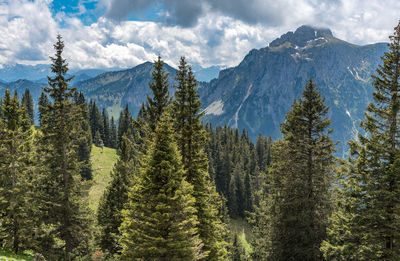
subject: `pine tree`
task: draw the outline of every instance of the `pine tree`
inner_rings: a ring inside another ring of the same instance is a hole
[[[30,119],[32,125],[34,125],[34,116],[35,118],[34,109],[34,105],[32,96],[29,90],[30,89],[25,89],[25,92],[22,97],[22,106],[24,106],[26,111],[27,112]]]
[[[243,205],[244,203],[244,210],[250,212],[254,211],[253,210],[253,197],[252,192],[253,194],[252,188],[250,174],[249,172],[246,172],[244,182],[244,190],[243,194],[244,200]]]
[[[267,209],[259,208],[259,214],[267,213],[266,220],[259,220],[256,236],[267,236],[266,245],[254,244],[255,253],[268,252],[267,260],[321,260],[322,256],[319,248],[326,235],[326,228],[331,207],[330,187],[332,183],[335,160],[333,155],[334,151],[334,144],[329,136],[332,130],[327,129],[331,121],[327,117],[328,109],[311,79],[303,91],[303,97],[293,103],[292,110],[286,115],[286,120],[282,125],[283,140],[276,142],[273,148],[273,161],[268,173],[269,181],[267,188],[269,194],[267,198],[268,203],[262,203]]]
[[[103,141],[105,146],[107,147],[111,147],[110,144],[110,124],[108,116],[104,107],[102,111],[103,127],[102,139]]]
[[[171,99],[169,95],[168,73],[165,73],[163,68],[164,62],[162,61],[160,56],[158,56],[158,60],[154,64],[154,69],[152,72],[152,82],[149,83],[149,86],[152,92],[152,98],[148,94],[147,99],[146,114],[148,118],[148,123],[151,130],[155,130],[158,121],[165,110],[170,103]]]
[[[110,125],[110,147],[116,149],[117,147],[117,129],[113,115],[111,118]]]
[[[126,105],[125,109],[122,111],[121,111],[118,124],[118,147],[120,147],[122,143],[122,137],[129,132],[129,133],[133,133],[133,119],[128,107],[128,105]]]
[[[0,219],[0,241],[3,247],[12,248],[15,253],[18,253],[21,248],[33,247],[33,240],[31,233],[35,223],[35,218],[32,211],[32,195],[31,191],[32,187],[31,181],[33,176],[32,159],[32,154],[33,150],[31,122],[28,115],[25,110],[25,106],[20,106],[17,96],[11,97],[10,92],[6,89],[4,98],[1,103],[2,117],[0,120]]]
[[[39,121],[41,126],[42,124],[42,120],[43,116],[46,112],[46,109],[50,102],[47,96],[43,91],[40,96],[38,101],[39,115]]]
[[[89,113],[90,117],[89,119],[91,132],[93,140],[93,143],[96,143],[96,132],[99,132],[101,138],[104,143],[103,136],[104,130],[103,119],[102,115],[99,110],[95,102],[91,101],[89,105]]]
[[[122,248],[118,241],[121,236],[119,229],[122,222],[122,211],[128,199],[128,191],[131,184],[132,175],[135,171],[135,165],[133,159],[134,149],[134,145],[130,139],[124,134],[119,152],[119,158],[111,174],[112,179],[101,198],[97,214],[97,219],[100,229],[99,243],[102,250],[106,253],[111,256],[119,254]]]
[[[76,137],[77,141],[78,151],[78,161],[82,163],[81,168],[81,177],[85,180],[92,180],[92,171],[90,159],[91,153],[92,143],[92,139],[89,120],[89,116],[88,107],[86,103],[85,98],[82,92],[75,92],[74,100],[81,114],[82,114],[83,120],[80,122],[82,130],[82,136]]]
[[[94,144],[98,147],[103,147],[104,145],[104,143],[101,137],[101,135],[99,131],[97,130],[95,134],[94,140]]]
[[[215,202],[211,205],[210,198],[218,198],[215,186],[211,181],[209,176],[207,155],[205,151],[205,147],[207,143],[207,136],[200,119],[202,115],[200,111],[201,104],[196,86],[196,81],[190,67],[188,67],[182,56],[176,80],[178,81],[177,90],[175,94],[176,99],[173,104],[173,115],[174,115],[178,146],[182,154],[182,161],[188,182],[193,185],[194,190],[193,195],[197,201],[195,205],[199,222],[198,227],[199,234],[201,239],[204,243],[204,249],[210,253],[206,260],[223,260],[226,256],[226,248],[227,244],[224,240],[225,226],[222,222],[218,212],[221,202]]]
[[[49,260],[70,260],[89,255],[89,248],[91,231],[89,223],[89,212],[85,196],[84,185],[81,180],[80,174],[82,161],[79,163],[76,142],[78,137],[84,136],[80,123],[84,119],[77,106],[72,100],[75,89],[70,88],[68,84],[71,78],[65,78],[68,68],[62,55],[64,44],[59,34],[54,47],[56,51],[55,57],[51,57],[52,62],[51,69],[55,76],[48,78],[49,87],[44,88],[53,100],[52,104],[48,105],[46,112],[42,117],[41,133],[38,140],[40,167],[39,174],[35,179],[36,191],[40,206],[40,219],[42,223],[42,230],[38,238],[40,245],[41,251]]]
[[[350,165],[349,170],[346,174],[346,183],[353,185],[343,187],[343,208],[339,208],[332,218],[329,237],[323,249],[326,256],[338,256],[338,259],[369,260],[400,260],[400,215],[400,127],[399,123],[400,111],[400,22],[394,29],[394,35],[390,37],[389,51],[385,53],[382,59],[383,64],[378,66],[376,71],[377,75],[372,76],[372,84],[375,88],[373,95],[373,101],[368,105],[364,120],[360,125],[365,133],[359,135],[359,140],[350,142],[352,157],[349,158]]]
[[[194,189],[185,179],[183,170],[172,127],[171,120],[168,114],[163,115],[154,135],[154,141],[149,150],[139,178],[135,181],[128,198],[127,209],[123,211],[124,220],[120,229],[122,233],[121,244],[123,246],[121,260],[197,260],[203,257],[202,243],[198,236],[196,226],[198,222],[196,217],[195,200],[192,195]]]

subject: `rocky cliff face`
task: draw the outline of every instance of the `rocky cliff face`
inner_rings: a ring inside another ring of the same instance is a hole
[[[220,125],[226,124],[240,129],[245,128],[253,138],[259,133],[270,135],[274,138],[280,138],[280,125],[294,100],[299,97],[304,86],[311,77],[321,92],[330,108],[330,117],[332,121],[332,126],[335,130],[333,136],[337,140],[341,141],[338,154],[343,155],[346,150],[346,144],[348,140],[356,136],[359,122],[363,117],[364,110],[372,97],[371,77],[380,62],[380,58],[387,49],[387,45],[383,43],[363,46],[357,46],[335,38],[329,29],[321,29],[303,25],[294,32],[290,32],[271,42],[269,46],[258,50],[252,50],[237,67],[231,68],[220,72],[218,79],[212,81],[207,88],[202,88],[202,98],[206,114],[203,120]]]

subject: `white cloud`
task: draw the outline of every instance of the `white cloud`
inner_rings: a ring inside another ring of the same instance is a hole
[[[57,24],[53,19],[50,11],[48,8],[49,1],[45,0],[38,0],[34,2],[26,1],[12,1],[0,4],[0,64],[17,63],[26,63],[43,61],[47,55],[46,51],[51,44],[50,40],[50,36],[55,35],[57,31]]]
[[[212,11],[210,4],[203,7],[204,11],[192,27],[171,26],[160,22],[117,21],[102,17],[90,25],[84,25],[78,18],[69,16],[61,11],[54,15],[50,11],[51,0],[14,0],[0,4],[0,65],[18,63],[31,64],[49,62],[48,56],[53,54],[52,44],[54,43],[57,33],[61,33],[66,44],[65,54],[71,68],[124,68],[131,67],[146,61],[153,61],[159,54],[169,64],[176,65],[180,56],[186,56],[189,61],[205,67],[213,65],[230,66],[237,65],[251,49],[264,47],[271,41],[289,30],[293,31],[302,24],[329,27],[337,37],[353,43],[362,44],[387,41],[399,18],[400,0],[372,0],[368,1],[358,0],[351,1],[343,0],[323,1],[301,0],[286,0],[282,2],[254,0],[249,0],[249,9],[240,14],[242,0],[232,1],[239,3],[236,7],[224,12],[220,7]],[[262,17],[272,12],[278,16],[271,20]],[[248,14],[249,10],[257,10],[253,22]],[[111,8],[109,3],[106,7]]]

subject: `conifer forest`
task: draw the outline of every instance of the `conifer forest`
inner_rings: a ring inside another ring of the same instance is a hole
[[[28,87],[22,92],[6,89],[0,99],[0,260],[94,260],[140,260],[144,261],[203,260],[261,261],[378,260],[392,261],[400,260],[400,23],[392,31],[387,48],[369,79],[373,89],[369,103],[363,110],[357,133],[349,140],[336,140],[332,119],[336,111],[332,110],[315,79],[318,75],[308,78],[280,124],[280,138],[262,134],[254,136],[246,129],[234,124],[217,124],[204,120],[211,114],[203,107],[201,99],[205,88],[215,88],[197,80],[192,67],[183,55],[177,63],[176,75],[169,73],[161,55],[152,63],[151,80],[146,83],[148,94],[137,113],[132,111],[129,102],[122,105],[118,117],[111,115],[103,102],[90,98],[73,84],[74,76],[70,73],[68,61],[64,55],[65,39],[58,33],[50,57],[51,71],[47,76],[47,83],[36,100]],[[25,253],[26,259],[2,259],[1,255],[6,252],[16,255]],[[114,161],[94,160],[94,156],[105,157],[113,152]],[[343,147],[349,147],[345,157],[337,153]],[[247,98],[247,94],[235,116]]]

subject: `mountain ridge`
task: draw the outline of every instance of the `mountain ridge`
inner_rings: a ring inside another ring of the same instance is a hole
[[[386,43],[379,43],[360,46],[349,43],[335,37],[329,29],[301,25],[297,30],[282,35],[263,48],[251,50],[237,66],[220,70],[217,78],[207,82],[199,82],[199,91],[203,105],[204,116],[203,120],[214,125],[226,125],[248,130],[250,138],[254,139],[260,133],[271,136],[275,139],[281,137],[280,125],[295,99],[299,97],[306,82],[312,78],[329,106],[332,126],[336,129],[332,138],[341,141],[337,153],[342,156],[346,154],[346,142],[356,137],[360,120],[364,117],[363,113],[372,96],[371,76],[381,62],[380,58],[388,48]],[[88,99],[94,99],[100,107],[106,107],[109,114],[117,118],[121,109],[128,104],[134,116],[138,112],[142,103],[150,92],[148,85],[153,67],[150,61],[129,69],[103,73],[92,78],[77,82],[75,86],[84,92]],[[176,69],[166,64],[165,69],[169,73],[170,93],[174,92],[173,86]]]

